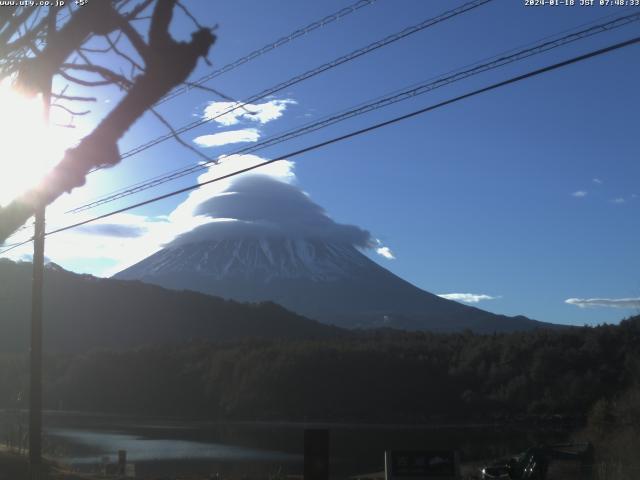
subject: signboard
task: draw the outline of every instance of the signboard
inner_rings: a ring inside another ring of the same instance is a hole
[[[440,479],[456,479],[460,478],[460,465],[459,454],[454,451],[419,451],[389,451],[385,452],[385,476],[386,480],[406,480],[419,479],[423,480]]]

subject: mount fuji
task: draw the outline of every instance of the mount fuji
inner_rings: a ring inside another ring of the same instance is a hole
[[[551,325],[521,317],[507,317],[445,299],[420,289],[383,268],[363,254],[354,245],[327,242],[319,239],[273,238],[232,238],[184,243],[168,247],[115,275],[116,279],[136,280],[159,285],[167,288],[193,290],[238,301],[249,302],[272,301],[290,310],[321,322],[349,328],[374,328],[387,327],[411,330],[423,330],[447,332],[469,329],[476,332],[485,332],[526,330]]]
[[[139,280],[173,289],[185,289],[245,302],[272,301],[308,318],[347,328],[376,328],[387,327],[411,330],[454,331],[469,329],[480,332],[525,330],[547,325],[522,317],[509,317],[498,315],[442,298],[422,290],[395,275],[368,258],[362,251],[380,246],[369,232],[357,226],[337,223],[305,193],[296,186],[269,176],[254,174],[236,179],[224,189],[196,204],[192,214],[208,221],[188,232],[180,235],[158,252],[115,275],[116,279]]]

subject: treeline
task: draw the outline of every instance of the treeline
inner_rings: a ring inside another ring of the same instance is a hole
[[[253,341],[214,344],[194,343],[171,347],[151,347],[119,352],[100,350],[79,355],[53,356],[46,359],[45,398],[47,408],[155,416],[250,420],[311,420],[396,422],[508,419],[523,416],[585,416],[597,402],[611,402],[640,379],[640,316],[624,320],[618,325],[491,335],[411,333],[388,331],[361,332],[346,338],[319,340]],[[0,356],[0,408],[26,407],[27,362],[22,356],[8,355]]]

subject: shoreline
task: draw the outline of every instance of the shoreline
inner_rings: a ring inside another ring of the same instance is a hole
[[[304,428],[337,428],[346,429],[350,428],[367,429],[471,429],[494,428],[543,428],[578,429],[584,426],[586,421],[586,416],[582,415],[569,416],[565,415],[507,415],[487,420],[475,419],[470,420],[454,419],[434,419],[430,421],[415,421],[409,420],[405,422],[396,420],[382,421],[361,420],[353,419],[328,420],[274,419],[219,419],[167,416],[146,416],[135,414],[99,412],[50,410],[43,410],[43,416],[53,419],[62,418],[118,420],[147,423],[156,423],[165,422],[167,427],[173,424],[178,427],[252,426]],[[27,415],[28,409],[0,409],[0,415]]]

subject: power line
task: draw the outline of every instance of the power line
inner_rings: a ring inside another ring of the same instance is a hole
[[[549,72],[630,46],[640,42],[640,36],[578,56],[507,79],[473,91],[403,115],[324,141],[249,167],[177,190],[95,217],[49,231],[44,235],[48,236],[75,228],[121,213],[184,193],[197,189],[209,184],[233,177],[273,163],[304,154],[344,140],[358,136],[414,117],[475,96]],[[5,249],[0,254],[7,253]]]
[[[373,101],[311,123],[302,126],[224,155],[222,157],[251,153],[318,130],[353,117],[360,115],[409,99],[471,76],[521,60],[597,34],[627,25],[640,19],[640,12],[633,14],[616,18],[608,22],[592,26],[586,29],[532,46],[508,55],[497,56],[482,64],[475,63],[471,68],[463,67],[452,73],[441,76]],[[219,160],[213,160],[185,168],[179,169],[118,190],[106,196],[70,210],[64,213],[79,213],[148,189],[185,176],[207,168],[213,164],[217,164]]]
[[[364,7],[371,5],[376,0],[359,0],[354,3],[338,11],[324,17],[294,31],[236,60],[190,83],[191,85],[184,86],[176,89],[166,95],[155,104],[158,105],[190,91],[194,85],[201,85],[244,64],[309,33],[321,27],[323,27],[359,10]]]
[[[33,237],[18,243],[11,244],[4,247],[8,247],[1,251],[0,250],[0,255],[1,255],[8,252],[21,246],[29,243],[33,241]]]
[[[189,82],[183,86],[174,90],[154,104],[158,105],[178,96],[188,92],[221,75],[228,72],[273,50],[291,42],[319,28],[324,27],[357,11],[372,4],[377,0],[357,0],[357,1],[343,8],[292,32],[251,52],[216,70],[194,81]],[[57,27],[60,27],[64,21],[73,14],[65,11],[57,16]],[[29,227],[23,226],[19,231]]]
[[[248,54],[194,81],[189,82],[183,86],[170,92],[154,104],[158,105],[197,88],[207,82],[277,48],[289,43],[319,28],[324,27],[362,9],[362,8],[373,4],[377,0],[357,0],[357,1],[343,8],[292,32],[255,50]],[[72,15],[66,11],[57,16],[58,24],[59,28],[63,21]],[[28,227],[23,225],[16,233]]]
[[[360,10],[361,9],[374,3],[377,0],[357,0],[357,1],[339,10],[294,31],[240,58],[194,81],[186,82],[182,86],[170,92],[154,104],[158,105],[199,87],[211,80],[259,57],[296,39],[306,35],[319,28],[323,27]],[[59,22],[64,20],[72,14],[66,12],[58,17]],[[120,157],[124,159],[138,152],[136,151],[129,151]],[[246,104],[237,106],[223,114],[245,106]],[[101,169],[96,167],[92,172]],[[169,136],[173,138],[173,134]]]
[[[309,33],[318,28],[322,27],[359,10],[364,7],[372,4],[375,0],[359,0],[352,4],[319,20],[313,22],[250,53],[194,81],[187,82],[183,82],[182,86],[170,92],[155,103],[154,106],[161,104],[193,89],[206,89],[202,85],[210,80],[230,71],[266,53]],[[121,159],[126,158],[149,148],[154,145],[148,145],[138,150],[141,146],[135,148],[121,155]],[[228,111],[221,114],[223,115],[239,108],[243,108],[251,101],[255,101],[251,99],[244,103],[236,102],[237,105]],[[169,134],[167,138],[159,138],[155,140],[158,144],[183,132],[179,130],[177,132]],[[103,169],[103,167],[96,167],[88,173],[91,173]],[[223,97],[219,92],[214,92]]]
[[[473,0],[454,9],[445,12],[435,17],[430,18],[410,27],[356,50],[278,84],[235,104],[234,106],[209,118],[198,120],[176,129],[175,132],[168,133],[138,146],[122,154],[120,159],[125,159],[181,134],[228,114],[236,110],[303,81],[316,76],[326,71],[353,60],[425,29],[488,3],[494,0]]]

